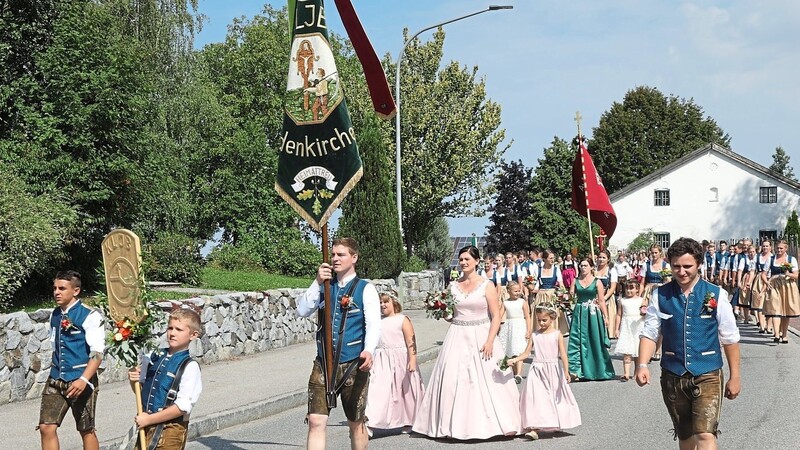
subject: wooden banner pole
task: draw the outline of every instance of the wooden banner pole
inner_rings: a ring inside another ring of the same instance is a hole
[[[323,349],[325,353],[325,366],[326,394],[328,407],[332,408],[336,406],[335,380],[334,361],[333,347],[332,314],[333,306],[331,302],[331,294],[330,279],[325,279],[324,284],[324,338]],[[322,252],[323,262],[329,263],[330,259],[329,250],[328,224],[327,223],[322,226]]]

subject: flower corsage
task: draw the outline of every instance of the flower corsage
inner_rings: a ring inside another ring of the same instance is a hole
[[[63,333],[77,328],[71,321],[68,315],[64,315],[61,320],[60,326]]]
[[[708,314],[712,313],[717,307],[717,300],[713,292],[708,292],[705,296],[703,306],[704,312]]]
[[[353,300],[350,296],[346,295],[344,295],[340,300],[340,304],[341,308],[345,309],[349,309],[353,304]]]

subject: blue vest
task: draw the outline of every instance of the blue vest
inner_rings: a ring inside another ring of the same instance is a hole
[[[169,355],[165,348],[151,355],[151,363],[147,370],[146,377],[141,393],[143,406],[144,411],[151,414],[159,411],[165,407],[167,402],[168,396],[173,403],[177,392],[177,388],[174,392],[170,393],[171,388],[179,369],[184,362],[191,359],[188,349]]]
[[[711,252],[706,252],[705,258],[707,270],[709,275],[713,269],[715,274],[719,271],[720,259],[718,251],[713,253],[713,258]]]
[[[551,276],[546,278],[542,277],[540,271],[540,289],[551,289],[555,288],[558,279],[557,276],[557,272],[558,268],[554,265],[552,268],[552,272]]]
[[[51,335],[54,336],[52,359],[50,378],[66,381],[73,381],[79,378],[88,364],[90,352],[83,325],[92,310],[78,301],[65,315],[59,307],[55,308],[50,321]],[[66,315],[73,325],[69,330],[63,331],[61,327],[61,321]]]
[[[347,317],[342,342],[342,349],[339,363],[345,363],[359,358],[360,354],[364,349],[364,340],[366,327],[363,310],[363,296],[364,288],[369,283],[365,280],[359,279],[352,296],[353,305],[347,310],[343,309],[340,305],[341,298],[350,290],[350,285],[355,278],[340,289],[335,279],[331,283],[331,297],[334,308],[326,308],[333,313],[332,321],[333,341],[333,351],[337,348],[339,340],[339,329],[345,310]],[[320,323],[317,335],[317,358],[321,360],[324,353],[321,342],[324,338],[324,329]]]
[[[647,284],[657,283],[658,284],[663,283],[663,279],[660,272],[655,272],[651,270],[651,260],[646,261],[645,282]],[[662,262],[662,269],[666,266],[662,260]]]
[[[779,265],[775,266],[776,255],[772,254],[771,258],[768,276],[772,276],[778,274],[784,274],[783,268]],[[791,264],[793,259],[791,255],[786,255],[786,262]]]
[[[718,334],[717,309],[712,309],[710,313],[705,312],[703,306],[706,294],[711,292],[719,302],[720,287],[703,280],[699,280],[688,298],[684,297],[677,282],[668,283],[658,288],[658,303],[661,313],[672,315],[671,319],[661,319],[661,332],[663,336],[661,367],[679,376],[689,372],[695,377],[721,368],[723,364]]]

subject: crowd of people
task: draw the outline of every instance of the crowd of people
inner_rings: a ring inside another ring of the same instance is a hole
[[[523,435],[535,440],[541,434],[580,426],[581,412],[569,384],[576,381],[617,380],[645,385],[650,383],[649,363],[660,360],[663,397],[682,448],[716,448],[721,397],[735,399],[741,390],[739,370],[739,326],[754,326],[775,343],[788,343],[788,319],[800,316],[797,258],[788,254],[788,242],[763,240],[757,248],[748,238],[731,244],[680,238],[665,252],[655,243],[646,255],[621,252],[600,251],[596,257],[558,257],[550,250],[513,253],[482,259],[476,246],[460,249],[458,275],[446,286],[455,306],[447,333],[427,384],[423,383],[416,360],[416,331],[392,292],[379,293],[371,283],[356,276],[359,246],[355,240],[341,237],[333,242],[331,263],[322,263],[311,286],[296,301],[300,316],[332,314],[335,373],[326,373],[324,334],[320,328],[308,392],[308,449],[325,448],[328,413],[339,396],[349,425],[352,448],[366,448],[373,429],[403,428],[429,437],[464,440]],[[43,448],[57,448],[56,429],[71,408],[86,448],[97,448],[93,417],[97,382],[96,371],[102,357],[102,330],[96,313],[80,304],[80,276],[72,271],[57,275],[53,285],[57,306],[50,320],[56,346],[64,351],[54,352],[49,384],[43,395],[39,426]],[[202,334],[198,312],[179,308],[171,314],[167,333],[169,349],[152,354],[148,368],[130,371],[130,380],[144,383],[142,398],[145,408],[134,420],[160,448],[184,448],[189,414],[202,389],[197,363],[188,356],[188,344]],[[611,340],[616,340],[615,353],[623,357],[623,374],[617,375],[611,361]],[[331,281],[331,308],[325,308],[323,284]],[[727,383],[722,373],[722,352],[727,359],[730,372]],[[328,377],[333,376],[334,393],[329,391]],[[523,374],[524,361],[530,362],[527,374]]]
[[[638,253],[600,251],[596,257],[559,256],[549,250],[499,254],[483,259],[474,245],[459,251],[459,266],[446,287],[455,302],[451,323],[428,382],[424,384],[417,367],[414,328],[393,293],[363,295],[357,307],[364,310],[363,330],[343,342],[364,342],[358,370],[370,373],[374,388],[363,394],[341,391],[354,448],[366,443],[358,426],[364,424],[363,436],[371,436],[372,429],[401,428],[430,437],[463,440],[522,435],[537,440],[540,433],[571,429],[581,424],[580,410],[569,384],[576,381],[614,380],[649,385],[648,363],[661,360],[663,396],[682,448],[705,448],[711,441],[715,446],[719,415],[700,421],[692,411],[721,401],[721,395],[733,400],[740,391],[737,320],[755,325],[781,342],[786,339],[784,319],[798,314],[797,259],[786,255],[786,242],[778,242],[773,256],[770,242],[764,242],[758,255],[748,239],[734,244],[731,251],[723,245],[680,238],[665,253],[658,244]],[[354,273],[344,277],[341,261],[334,275],[325,263],[307,294],[319,307],[320,287],[325,278],[343,280],[338,293],[354,280]],[[320,410],[312,407],[319,392],[310,388],[309,393],[309,448],[319,448]],[[719,396],[692,398],[694,382],[718,387]],[[611,349],[623,359],[623,372],[617,375],[611,361]],[[730,376],[726,383],[722,374],[722,349],[729,363]],[[685,337],[696,331],[704,331],[693,344]],[[685,320],[668,320],[676,314],[685,314]],[[383,320],[373,318],[379,304]],[[530,363],[527,375],[523,371],[525,361]],[[684,310],[669,310],[682,303]]]

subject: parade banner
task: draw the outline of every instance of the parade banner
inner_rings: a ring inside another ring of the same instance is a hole
[[[292,39],[286,92],[284,98],[284,120],[275,187],[278,192],[315,230],[320,231],[341,202],[361,178],[363,171],[355,136],[345,99],[344,89],[338,73],[329,41],[323,0],[290,1]]]
[[[581,214],[590,218],[590,220],[600,226],[608,238],[612,237],[617,225],[617,218],[601,178],[594,165],[588,150],[585,138],[579,135],[578,139],[579,149],[574,160],[572,170],[572,207]]]

